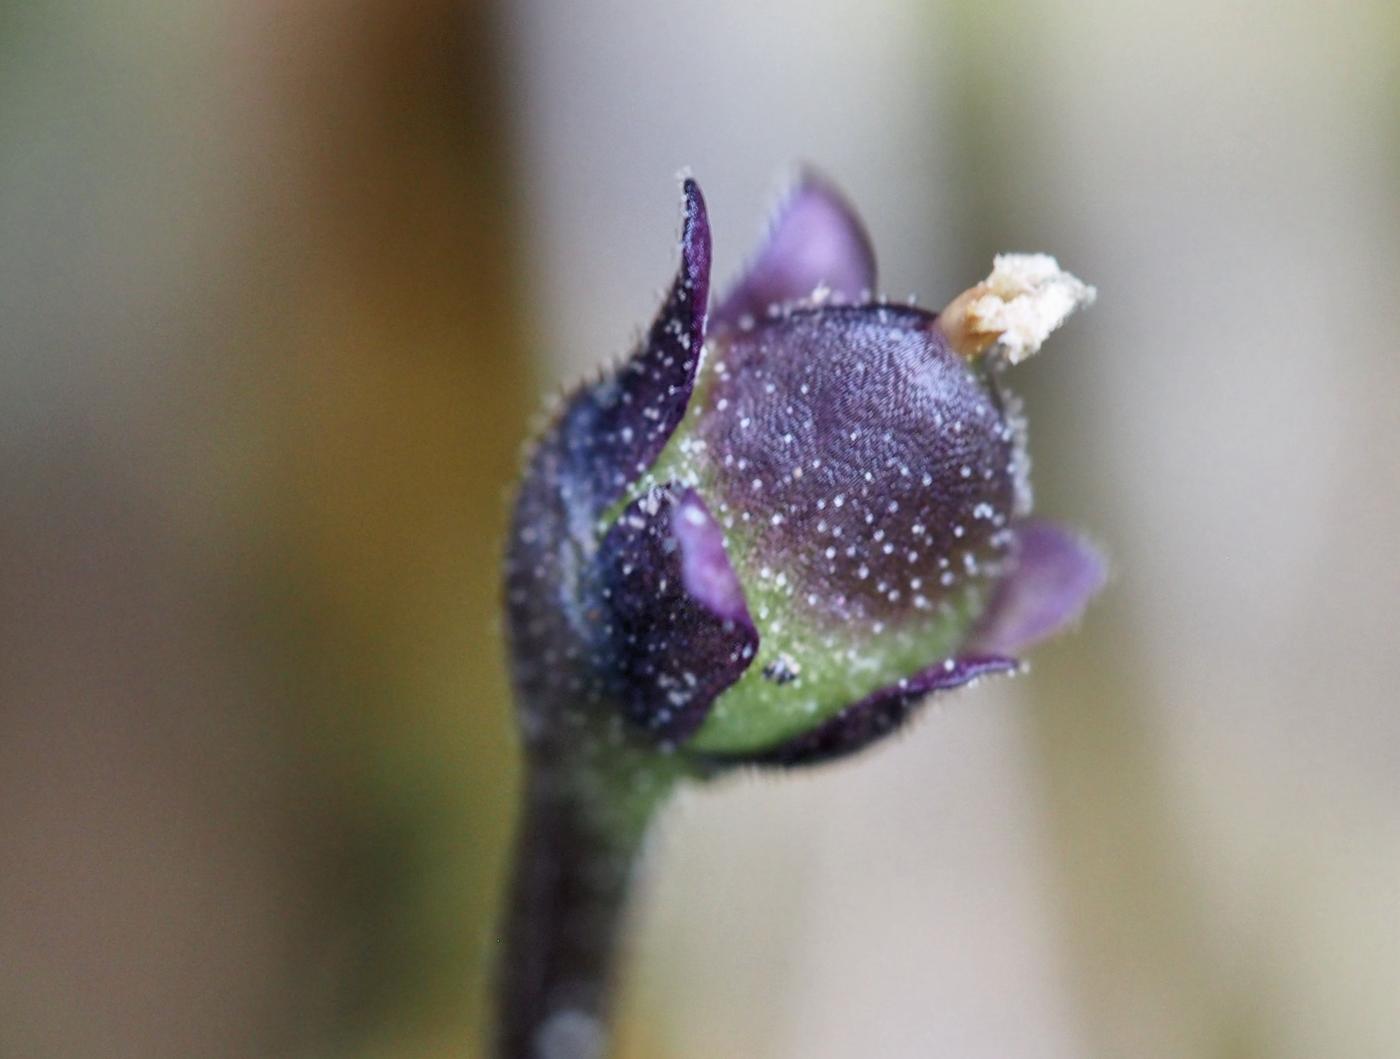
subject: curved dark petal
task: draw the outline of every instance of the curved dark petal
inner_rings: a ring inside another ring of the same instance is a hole
[[[1029,521],[1016,527],[1018,559],[1016,568],[999,585],[970,643],[979,651],[1015,653],[1050,636],[1078,618],[1091,598],[1103,588],[1107,575],[1106,564],[1100,553],[1083,539],[1061,527],[1042,521]]]
[[[736,681],[753,659],[760,638],[745,604],[743,589],[726,556],[722,531],[694,490],[667,487],[632,503],[605,536],[595,562],[609,613],[599,646],[628,720],[659,737],[676,742],[693,733],[703,721],[714,698]]]
[[[715,326],[733,326],[745,314],[761,319],[772,305],[792,302],[810,296],[822,284],[847,301],[859,300],[875,289],[876,267],[872,245],[856,213],[835,188],[814,173],[806,172],[777,208],[758,254],[747,265],[742,276],[714,313]]]
[[[561,440],[575,488],[589,490],[588,505],[596,517],[653,463],[684,415],[691,394],[705,334],[711,254],[711,238],[704,199],[696,182],[687,178],[683,186],[685,211],[679,268],[666,299],[637,350],[616,371],[577,393],[571,400],[560,423]]]
[[[813,730],[767,751],[730,760],[736,763],[788,766],[817,764],[854,753],[895,730],[933,693],[958,688],[986,676],[1013,673],[1020,667],[1015,659],[993,655],[971,655],[947,660],[890,686],[881,689],[843,710]]]

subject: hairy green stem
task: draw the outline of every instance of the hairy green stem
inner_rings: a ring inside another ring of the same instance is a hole
[[[674,783],[675,771],[626,756],[608,755],[580,763],[567,754],[535,753],[527,757],[524,790],[504,925],[503,960],[498,973],[496,1059],[596,1059],[607,1052],[615,969],[628,895],[648,825]]]

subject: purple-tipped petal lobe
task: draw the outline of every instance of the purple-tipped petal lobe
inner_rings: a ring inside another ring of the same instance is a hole
[[[714,312],[715,326],[735,326],[744,315],[760,320],[772,306],[787,304],[809,297],[821,286],[842,300],[856,301],[871,293],[877,280],[874,255],[869,238],[854,210],[830,184],[812,173],[805,173],[779,206],[757,255],[748,264],[742,277]]]
[[[711,253],[711,239],[705,202],[696,182],[687,178],[684,185],[684,218],[679,269],[666,298],[637,351],[609,377],[579,391],[570,402],[561,424],[561,436],[568,464],[567,478],[590,491],[587,504],[597,516],[653,463],[686,413],[705,336]]]
[[[847,707],[814,729],[765,752],[743,756],[747,763],[780,766],[818,764],[856,752],[894,731],[932,694],[961,687],[986,676],[1014,673],[1020,666],[1015,659],[990,655],[977,655],[948,659],[878,691]]]
[[[973,634],[972,645],[980,651],[1016,653],[1047,638],[1079,618],[1089,600],[1103,588],[1107,574],[1105,563],[1100,553],[1080,537],[1052,523],[1031,520],[1016,527],[1018,559],[1015,569],[999,584],[977,631]]]
[[[694,490],[684,490],[676,500],[671,520],[671,531],[678,546],[681,579],[691,597],[721,619],[752,626],[742,587],[725,551],[723,534]]]
[[[609,662],[616,694],[628,720],[653,736],[674,742],[686,738],[702,723],[713,699],[737,680],[753,659],[759,637],[746,605],[743,590],[726,556],[722,532],[695,491],[671,487],[653,492],[630,505],[602,541],[595,564],[608,608],[600,648]]]

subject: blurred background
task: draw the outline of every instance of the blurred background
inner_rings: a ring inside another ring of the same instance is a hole
[[[662,823],[628,956],[621,1053],[632,1057],[1395,1057],[1400,1047],[1400,9],[1393,1],[797,1],[311,0],[304,2],[0,0],[0,1057],[413,1057],[477,1055],[517,766],[496,618],[499,538],[520,449],[541,397],[626,349],[673,270],[680,168],[691,168],[709,196],[720,282],[738,267],[792,163],[814,162],[846,189],[871,227],[887,293],[936,307],[985,273],[996,250],[1047,250],[1100,289],[1100,301],[1016,374],[1031,414],[1039,509],[1088,529],[1113,557],[1114,580],[1077,635],[1040,650],[1031,677],[942,700],[908,736],[842,767],[688,793]]]

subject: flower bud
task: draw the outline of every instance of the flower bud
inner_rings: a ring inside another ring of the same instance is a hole
[[[1081,540],[1052,526],[1026,521],[1030,502],[1019,404],[1003,389],[1002,373],[1013,351],[1027,352],[1026,319],[1047,333],[1065,316],[1065,292],[1090,290],[1059,271],[1039,287],[987,282],[949,318],[976,322],[976,342],[967,347],[930,312],[873,301],[874,255],[856,216],[830,187],[809,175],[792,191],[743,277],[707,320],[710,248],[706,210],[697,185],[687,180],[681,267],[660,313],[634,355],[615,372],[575,393],[534,452],[517,504],[507,573],[512,657],[527,737],[544,741],[571,730],[678,751],[695,764],[811,762],[848,753],[893,728],[928,694],[1019,668],[1014,653],[1074,619],[1103,582],[1102,560]],[[1010,320],[1002,346],[995,325]]]

